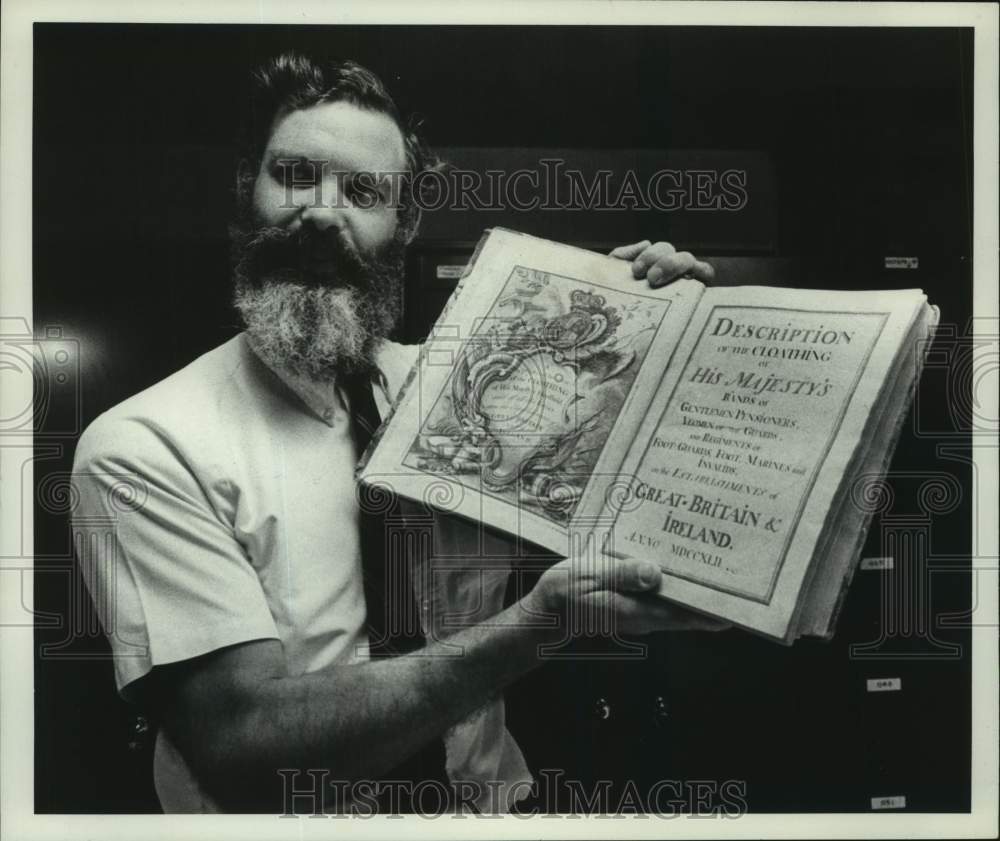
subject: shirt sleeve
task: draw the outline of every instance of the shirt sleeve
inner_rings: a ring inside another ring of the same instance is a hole
[[[190,659],[221,648],[257,639],[279,637],[258,576],[230,526],[211,506],[197,474],[180,446],[163,429],[137,418],[109,418],[106,414],[93,423],[80,439],[74,462],[73,481],[76,496],[72,519],[73,538],[79,564],[113,652],[117,688],[127,698],[129,686],[156,666]]]

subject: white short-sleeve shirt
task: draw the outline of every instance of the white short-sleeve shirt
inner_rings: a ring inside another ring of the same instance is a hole
[[[230,645],[268,637],[280,639],[291,676],[366,658],[365,611],[354,475],[355,451],[343,398],[335,387],[321,388],[264,365],[242,333],[171,376],[109,410],[91,424],[80,439],[74,463],[74,485],[79,499],[72,519],[79,562],[113,649],[117,687],[128,698],[128,687],[156,666],[187,660]],[[479,530],[468,524],[442,520],[435,523],[434,546],[446,556],[433,575],[414,575],[419,602],[427,617],[473,611],[483,619],[501,609],[508,572],[492,563],[484,573],[462,563],[449,575],[446,559],[483,552]],[[502,699],[481,708],[445,734],[446,766],[452,780],[500,780],[525,794],[531,778],[520,750],[505,727]],[[165,811],[217,811],[180,755],[161,730],[153,763],[157,791]],[[377,359],[383,382],[374,396],[384,416],[415,359],[417,348],[385,343]]]

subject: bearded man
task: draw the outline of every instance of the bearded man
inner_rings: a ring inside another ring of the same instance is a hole
[[[660,585],[656,566],[623,561],[595,576],[572,557],[556,564],[516,603],[503,609],[504,571],[485,571],[472,588],[452,579],[433,592],[413,592],[411,581],[390,569],[379,522],[359,506],[354,477],[356,461],[411,369],[416,349],[387,341],[401,311],[404,251],[418,228],[413,179],[429,164],[419,140],[405,125],[382,83],[368,70],[349,62],[321,66],[297,55],[282,55],[256,72],[255,139],[239,170],[239,214],[232,230],[236,306],[247,329],[166,379],[104,413],[85,431],[75,455],[74,480],[80,501],[73,517],[80,563],[112,646],[118,691],[150,713],[158,727],[154,763],[155,786],[164,811],[408,811],[431,808],[415,799],[419,786],[437,782],[450,807],[503,812],[529,793],[532,780],[520,749],[505,727],[501,691],[539,663],[538,646],[562,638],[564,628],[532,621],[543,613],[557,618],[585,607],[614,612],[620,632],[638,634],[669,628],[715,628],[715,624],[643,596]],[[643,242],[612,252],[633,262],[633,274],[658,286],[686,273],[709,280],[711,267],[662,243]],[[389,629],[417,596],[423,606],[468,613],[477,619],[443,642],[421,625],[404,633]],[[434,542],[450,557],[482,552],[475,527],[438,518]],[[374,172],[402,177],[365,178]]]

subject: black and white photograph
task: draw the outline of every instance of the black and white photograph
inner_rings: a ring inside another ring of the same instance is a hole
[[[998,233],[997,6],[985,3],[666,3],[417,4],[5,2],[3,8],[0,400],[3,838],[602,837],[995,837],[998,830]]]

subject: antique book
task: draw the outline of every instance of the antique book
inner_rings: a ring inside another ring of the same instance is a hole
[[[687,278],[657,289],[633,279],[629,262],[502,229],[486,232],[455,291],[424,345],[393,410],[357,469],[361,482],[492,526],[558,553],[588,552],[595,558],[639,557],[662,568],[661,596],[787,644],[804,635],[829,637],[865,538],[877,494],[906,413],[938,315],[921,291],[828,291],[755,286],[709,287]]]

